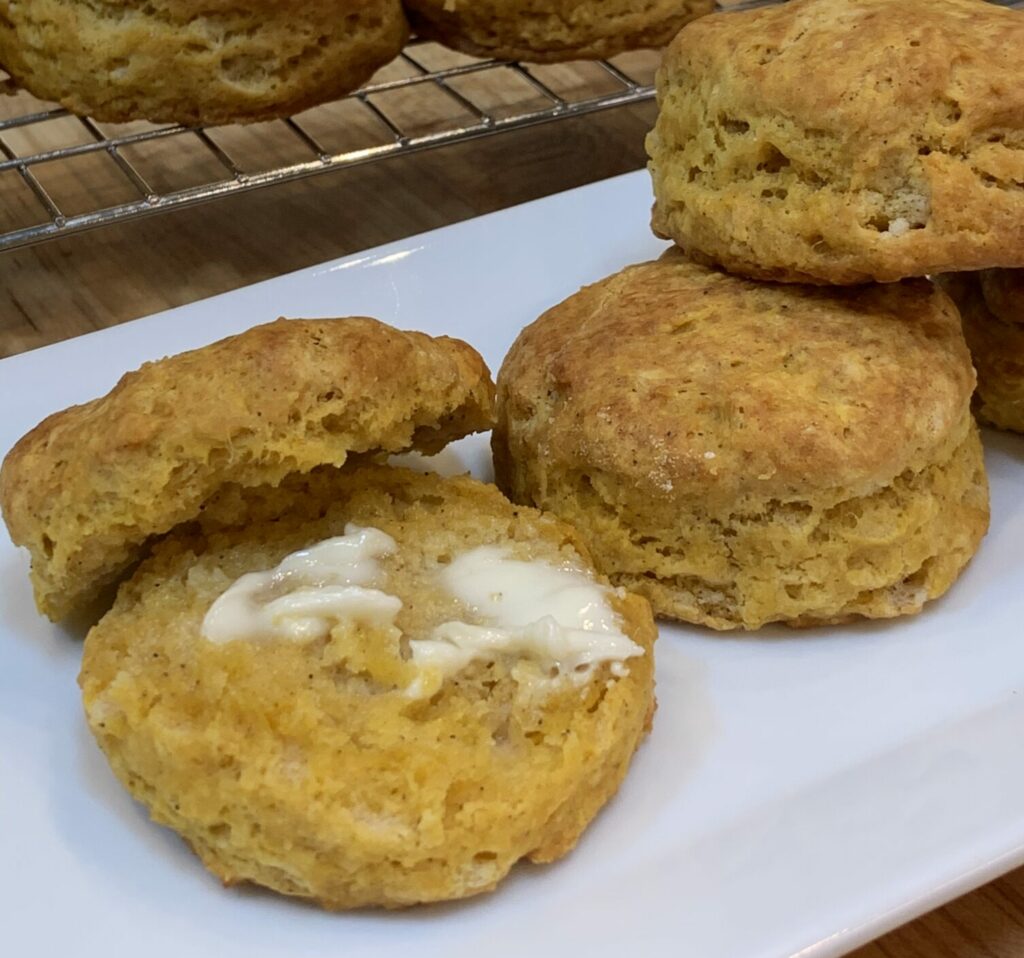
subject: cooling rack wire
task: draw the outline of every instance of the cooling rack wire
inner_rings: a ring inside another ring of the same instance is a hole
[[[341,168],[650,99],[657,56],[649,52],[625,55],[611,61],[547,66],[476,60],[414,39],[398,58],[353,95],[282,120],[248,125],[200,128],[143,123],[103,124],[39,101],[22,91],[0,98],[0,249],[14,247]]]

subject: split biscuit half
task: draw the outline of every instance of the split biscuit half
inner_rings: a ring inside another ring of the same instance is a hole
[[[205,347],[148,364],[124,376],[108,395],[50,416],[15,444],[0,468],[0,506],[13,542],[30,550],[32,581],[39,610],[55,621],[87,606],[144,555],[151,540],[197,517],[211,497],[227,488],[277,484],[287,475],[327,464],[339,467],[355,454],[440,451],[450,440],[491,427],[494,384],[477,351],[459,340],[397,330],[370,318],[333,320],[278,320]]]

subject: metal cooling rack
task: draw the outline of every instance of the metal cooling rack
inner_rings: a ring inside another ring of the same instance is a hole
[[[143,123],[100,124],[11,89],[12,96],[0,96],[0,251],[319,173],[545,122],[651,100],[657,54],[628,54],[613,60],[544,67],[473,59],[415,39],[398,58],[362,89],[341,100],[277,122],[205,129]],[[782,0],[719,0],[718,8],[734,9],[765,5]],[[993,0],[1007,6],[1024,7],[1024,0]],[[418,95],[414,110],[407,101],[410,93]],[[0,72],[0,94],[7,83]]]
[[[103,124],[36,101],[24,93],[0,100],[7,112],[0,115],[0,250],[14,247],[370,161],[651,99],[653,63],[629,64],[630,54],[615,61],[544,67],[471,59],[415,39],[394,63],[363,88],[343,99],[284,120],[245,126],[202,129],[171,125]],[[186,157],[194,183],[179,185],[173,175],[180,159]],[[404,100],[413,90],[418,94],[415,109]]]

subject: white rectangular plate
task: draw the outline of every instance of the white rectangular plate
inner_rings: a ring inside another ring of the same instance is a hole
[[[0,892],[3,952],[14,955],[261,956],[503,956],[571,953],[598,956],[682,954],[696,958],[834,956],[1024,861],[1024,643],[1024,441],[993,433],[986,437],[993,496],[993,527],[978,556],[948,596],[910,620],[806,632],[775,630],[749,637],[726,637],[693,628],[663,626],[657,650],[659,712],[623,788],[569,857],[552,867],[520,867],[495,894],[465,903],[396,913],[331,914],[259,891],[223,890],[174,835],[154,825],[118,786],[85,727],[75,682],[81,639],[36,616],[27,579],[27,557],[0,534]],[[477,346],[495,371],[518,330],[580,286],[660,251],[648,229],[649,183],[639,172],[549,198],[0,362],[0,451],[52,411],[102,394],[129,368],[278,317],[370,314],[401,327],[460,336]],[[490,477],[486,440],[477,436],[441,456],[444,465]]]

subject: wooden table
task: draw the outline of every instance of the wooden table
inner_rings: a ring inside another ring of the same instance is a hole
[[[0,356],[9,355],[109,326],[413,234],[644,166],[643,137],[653,120],[653,106],[647,104],[561,122],[321,176],[155,217],[0,254]],[[855,958],[1014,958],[1024,955],[1024,872],[1022,868],[858,950]]]

